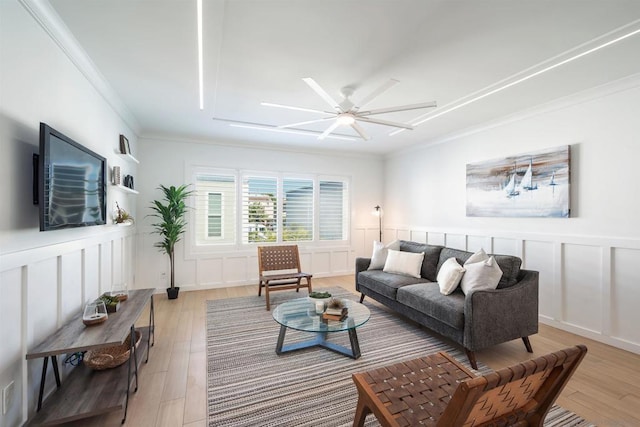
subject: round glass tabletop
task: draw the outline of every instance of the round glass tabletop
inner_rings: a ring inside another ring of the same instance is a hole
[[[365,306],[357,302],[346,299],[342,299],[346,304],[348,311],[347,317],[343,321],[327,320],[323,320],[321,314],[317,314],[315,308],[315,302],[307,298],[302,298],[289,301],[278,305],[272,312],[273,318],[280,324],[289,328],[301,331],[310,332],[331,332],[344,331],[357,328],[367,322],[370,317],[370,310]]]

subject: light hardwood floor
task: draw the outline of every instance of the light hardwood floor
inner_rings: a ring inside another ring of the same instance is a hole
[[[155,345],[151,350],[150,362],[141,369],[139,391],[131,396],[126,426],[204,427],[206,423],[206,359],[205,302],[209,300],[257,295],[257,285],[247,286],[188,292],[182,292],[177,300],[168,301],[165,295],[155,295],[156,336]],[[575,344],[584,343],[588,348],[588,354],[558,400],[558,404],[578,414],[599,426],[640,426],[640,355],[621,350],[541,324],[539,333],[531,337],[535,357]],[[520,339],[477,352],[477,359],[495,370],[532,357],[525,349]],[[352,275],[313,280],[314,288],[340,286],[355,293]],[[120,426],[122,413],[113,413],[103,417],[74,423],[73,426]],[[149,316],[142,315],[141,327]]]

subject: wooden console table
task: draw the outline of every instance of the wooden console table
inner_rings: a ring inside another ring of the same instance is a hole
[[[38,411],[34,418],[29,421],[28,425],[48,425],[59,424],[93,416],[112,411],[124,409],[122,424],[126,419],[130,389],[135,378],[135,392],[138,386],[138,368],[143,358],[148,362],[150,348],[154,343],[154,320],[153,289],[130,290],[128,299],[120,304],[119,312],[109,314],[107,321],[101,324],[87,327],[82,323],[82,312],[25,355],[27,360],[44,357],[38,404]],[[57,355],[81,352],[88,350],[114,346],[122,344],[128,336],[132,337],[129,362],[115,368],[99,371],[93,370],[81,364],[73,369],[62,384],[59,375]],[[51,357],[54,374],[58,389],[47,399],[44,409],[42,403],[49,357]],[[139,347],[135,347],[135,323],[148,303],[150,306],[148,327],[139,328],[141,339]]]

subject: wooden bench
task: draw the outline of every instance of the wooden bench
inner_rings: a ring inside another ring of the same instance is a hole
[[[264,246],[258,247],[259,279],[259,284],[258,295],[261,296],[263,287],[265,288],[266,310],[270,310],[270,291],[294,289],[298,292],[301,286],[308,288],[308,292],[312,292],[312,287],[311,282],[312,274],[301,272],[298,247],[297,245],[281,245],[279,246]],[[302,283],[302,279],[306,279],[306,283]]]
[[[353,426],[363,426],[367,414],[373,413],[383,427],[393,427],[423,425],[452,427],[467,425],[479,426],[498,425],[542,426],[546,415],[587,352],[585,345],[578,345],[481,376],[476,376],[447,353],[443,352],[365,372],[352,375],[359,394]]]

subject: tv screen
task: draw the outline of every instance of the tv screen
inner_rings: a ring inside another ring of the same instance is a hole
[[[106,159],[45,124],[40,123],[40,152],[38,170],[39,179],[38,186],[38,197],[40,216],[40,230],[44,231],[86,226],[101,225],[106,224]]]

